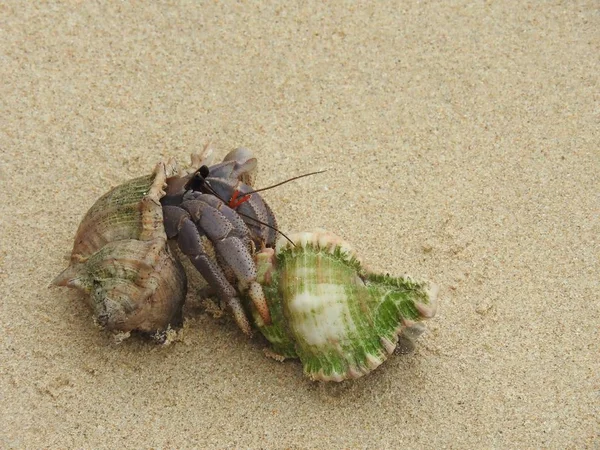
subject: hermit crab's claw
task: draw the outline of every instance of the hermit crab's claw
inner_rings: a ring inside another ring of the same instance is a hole
[[[254,194],[252,189],[248,185],[238,182],[232,185],[230,180],[219,178],[212,178],[212,171],[209,179],[210,185],[214,192],[221,198],[229,200],[233,208],[237,214],[242,216],[247,227],[251,232],[253,240],[257,246],[263,244],[269,247],[274,247],[277,236],[277,222],[275,216],[269,206],[258,193]]]
[[[249,186],[253,186],[256,178],[257,166],[257,161],[250,150],[246,148],[238,148],[228,153],[223,160],[223,163],[227,163],[232,161],[236,163],[228,177],[229,179],[237,179]]]
[[[240,291],[247,293],[258,311],[265,324],[270,324],[271,320],[268,307],[267,302],[260,284],[256,282],[257,274],[256,268],[251,254],[248,250],[243,240],[234,236],[231,236],[215,242],[215,247],[217,251],[234,273],[239,282]]]

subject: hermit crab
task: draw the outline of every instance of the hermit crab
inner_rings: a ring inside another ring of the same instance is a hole
[[[436,309],[437,287],[431,283],[374,273],[365,267],[347,242],[331,233],[321,230],[277,236],[276,216],[253,187],[257,161],[247,149],[237,149],[227,155],[221,163],[211,165],[212,152],[208,148],[203,156],[193,155],[190,167],[180,168],[173,159],[158,164],[152,175],[135,179],[113,189],[98,200],[85,216],[77,232],[69,267],[54,280],[54,284],[77,288],[88,294],[97,321],[108,329],[124,332],[139,330],[161,338],[169,327],[179,327],[186,293],[186,274],[169,242],[175,243],[206,281],[213,294],[229,307],[238,326],[249,336],[257,328],[270,344],[267,354],[277,359],[299,358],[308,377],[314,380],[337,381],[363,376],[376,368],[396,350],[399,340],[411,342],[424,331],[420,321],[434,316]]]
[[[186,293],[186,276],[182,266],[167,244],[167,239],[176,239],[179,247],[224,302],[230,306],[236,321],[245,333],[250,334],[251,328],[239,298],[241,292],[252,300],[263,321],[270,323],[270,317],[261,285],[257,281],[253,255],[258,248],[274,245],[276,222],[271,210],[258,194],[250,194],[252,188],[244,182],[252,183],[257,163],[248,150],[239,148],[228,154],[223,162],[209,167],[212,156],[212,150],[207,148],[203,156],[193,155],[191,167],[180,169],[174,159],[158,164],[152,175],[135,179],[118,186],[100,198],[87,213],[77,231],[69,267],[54,280],[54,284],[77,288],[88,294],[97,322],[109,329],[127,333],[134,330],[159,334],[171,326],[176,327],[181,323],[181,313]]]
[[[165,231],[169,239],[176,239],[180,250],[187,256],[206,281],[216,292],[219,298],[229,306],[238,325],[246,334],[251,335],[251,328],[239,298],[239,293],[245,293],[266,323],[270,323],[271,319],[262,287],[257,281],[257,272],[253,257],[257,249],[273,246],[275,242],[276,220],[270,208],[258,193],[253,192],[250,186],[253,182],[257,162],[248,150],[242,148],[229,153],[222,163],[209,167],[203,164],[199,170],[186,176],[168,179],[166,194],[162,199]]]

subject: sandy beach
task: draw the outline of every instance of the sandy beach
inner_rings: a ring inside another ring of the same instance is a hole
[[[5,2],[0,7],[0,183],[4,197],[0,225],[0,399],[0,448],[298,448],[565,449],[600,448],[600,15],[597,2],[381,2],[360,6],[350,2],[310,2],[301,7],[274,2],[177,2],[171,3]],[[83,215],[99,196],[123,181],[148,173],[162,157],[174,156],[183,161],[211,140],[220,157],[239,145],[252,149],[259,162],[258,186],[267,186],[302,173],[327,169],[325,174],[298,180],[264,193],[284,232],[324,228],[346,238],[373,270],[431,280],[440,286],[438,312],[410,355],[395,355],[367,377],[340,383],[316,383],[304,378],[299,361],[278,362],[264,356],[264,340],[246,338],[229,317],[216,317],[205,309],[194,287],[189,291],[181,340],[165,347],[135,336],[119,344],[93,324],[91,311],[78,292],[49,284],[67,264],[75,232]]]

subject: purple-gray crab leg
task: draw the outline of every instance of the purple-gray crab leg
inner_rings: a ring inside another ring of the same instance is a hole
[[[276,240],[276,232],[273,228],[277,227],[275,216],[269,206],[265,203],[260,195],[251,195],[249,199],[237,207],[236,210],[244,215],[243,220],[256,238],[255,241],[268,247],[273,247]],[[216,192],[218,196],[228,202],[236,188],[242,197],[253,190],[251,187],[242,183],[232,186],[228,180],[209,177],[208,180],[212,189]],[[272,228],[261,225],[261,223],[270,225]]]
[[[268,204],[263,200],[261,196],[257,194],[258,195],[251,195],[250,199],[240,205],[237,210],[246,216],[252,218],[248,220],[247,225],[252,227],[253,231],[259,234],[266,247],[274,247],[277,237],[277,231],[274,229],[277,228],[277,223],[274,215]],[[264,223],[270,224],[272,228],[262,226],[259,222],[255,222],[252,219],[257,219]],[[254,222],[252,226],[250,222]]]
[[[178,207],[170,206],[164,206],[164,221],[166,234],[170,238],[177,236],[179,248],[187,256],[209,285],[216,289],[218,294],[232,310],[235,321],[245,334],[251,335],[251,328],[240,300],[234,287],[229,283],[220,267],[208,254],[215,252],[210,250],[211,243],[206,236],[202,235],[192,220],[188,212]]]
[[[248,236],[247,228],[234,211],[218,200],[218,207],[211,205],[216,200],[214,196],[208,194],[194,195],[195,200],[186,200],[180,206],[189,212],[197,227],[203,231],[213,243],[218,253],[225,261],[228,267],[232,269],[240,283],[243,290],[247,290],[250,298],[266,324],[272,323],[267,303],[261,287],[256,280],[257,273],[252,254],[252,244]]]

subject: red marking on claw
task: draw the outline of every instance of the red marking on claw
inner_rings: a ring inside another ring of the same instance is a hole
[[[240,196],[240,191],[236,189],[233,193],[233,194],[228,204],[229,208],[236,209],[242,204],[247,201],[251,198],[251,194],[245,195],[241,197]]]

